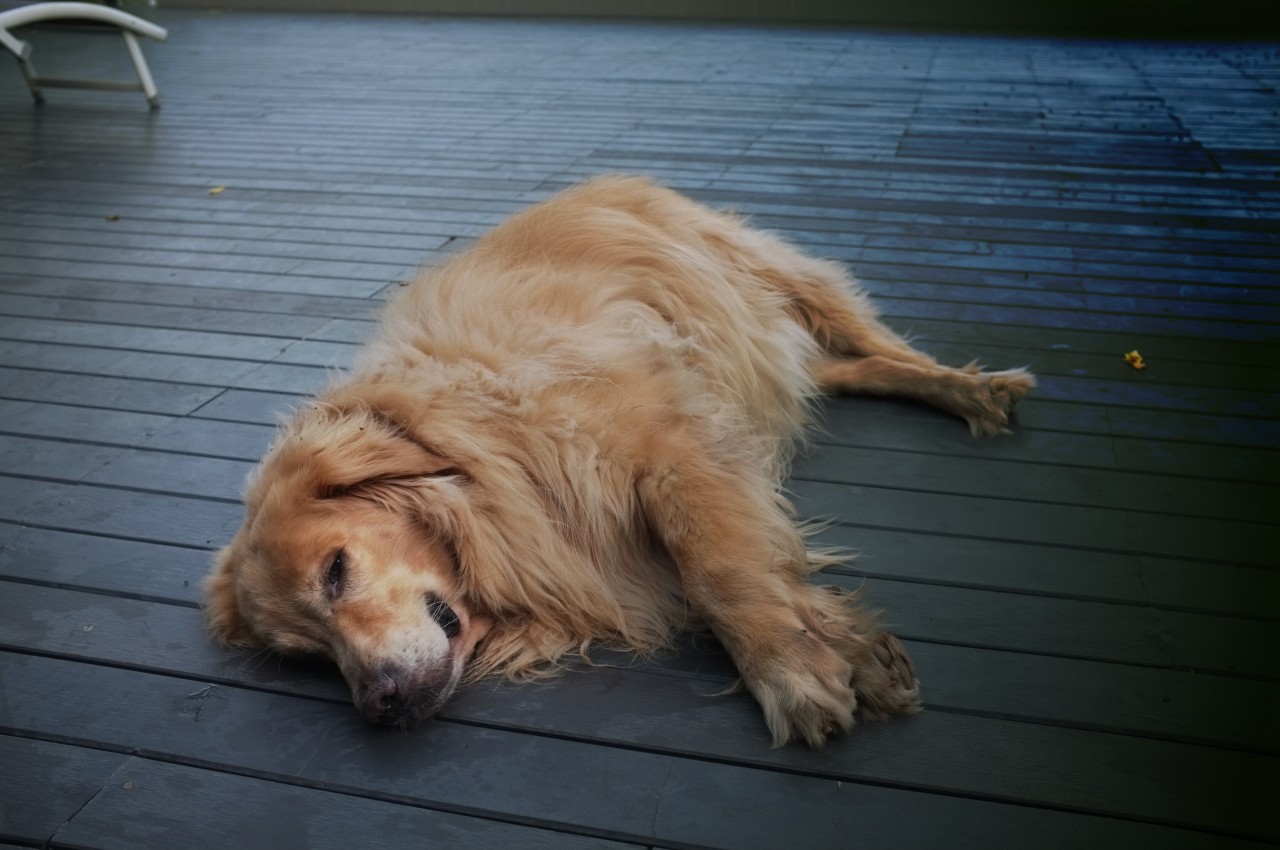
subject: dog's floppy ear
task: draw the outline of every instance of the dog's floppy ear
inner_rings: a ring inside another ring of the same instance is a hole
[[[235,584],[235,570],[236,548],[233,543],[219,552],[215,569],[205,583],[205,615],[210,630],[216,639],[230,646],[249,648],[255,647],[257,643],[240,610]]]
[[[459,465],[436,448],[425,444],[407,425],[366,398],[367,393],[349,388],[326,397],[321,419],[308,429],[310,455],[308,466],[315,494],[324,499],[383,485],[406,483],[425,478],[466,477]]]
[[[328,443],[317,453],[323,469],[317,481],[318,495],[323,498],[335,496],[374,485],[432,477],[461,475],[461,471],[449,459],[422,445],[403,433],[376,421],[362,426],[352,422],[350,427],[362,430],[348,441]]]

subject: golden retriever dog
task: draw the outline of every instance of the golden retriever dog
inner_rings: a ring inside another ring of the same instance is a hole
[[[292,416],[247,486],[245,522],[207,580],[207,616],[212,632],[227,644],[327,655],[340,668],[365,719],[405,727],[435,714],[461,683],[487,676],[537,677],[596,642],[647,653],[669,646],[680,631],[708,627],[723,644],[762,710],[775,745],[798,739],[816,746],[860,717],[880,718],[919,710],[917,678],[902,646],[851,596],[813,585],[809,574],[834,561],[830,553],[812,550],[780,485],[811,408],[822,391],[897,395],[928,402],[965,419],[975,436],[1005,433],[1010,410],[1035,384],[1028,372],[946,368],[890,331],[840,266],[808,257],[779,239],[642,179],[599,178],[517,215],[441,266],[424,272],[394,299],[351,372]]]

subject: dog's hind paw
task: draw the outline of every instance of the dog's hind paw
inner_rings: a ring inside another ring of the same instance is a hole
[[[1013,409],[1036,385],[1035,377],[1027,370],[1020,368],[995,372],[968,373],[972,391],[962,406],[961,414],[968,423],[973,436],[997,436],[1012,433],[1008,427],[1009,416]]]

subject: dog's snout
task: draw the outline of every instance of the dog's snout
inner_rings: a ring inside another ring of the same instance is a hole
[[[404,703],[404,695],[400,684],[390,672],[383,670],[377,672],[361,690],[359,704],[362,715],[371,722],[390,722]]]
[[[447,666],[421,671],[384,666],[361,678],[353,693],[355,703],[362,716],[369,722],[408,728],[436,714],[453,690]]]

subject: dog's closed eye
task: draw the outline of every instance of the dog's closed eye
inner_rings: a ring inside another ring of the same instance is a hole
[[[460,632],[460,622],[455,612],[445,601],[435,594],[427,594],[427,605],[429,613],[444,632],[447,638],[452,639]]]
[[[323,580],[323,589],[326,595],[331,601],[340,598],[345,588],[347,569],[347,556],[345,550],[338,550],[333,557]]]

